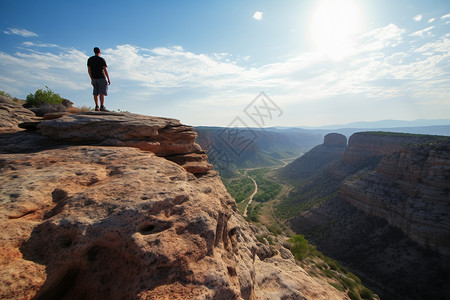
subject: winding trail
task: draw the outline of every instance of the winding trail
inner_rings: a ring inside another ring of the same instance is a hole
[[[257,192],[258,191],[258,187],[256,182],[253,178],[249,177],[249,178],[254,182],[255,188],[254,192],[250,195],[250,199],[245,208],[243,216],[246,217],[247,217],[247,209],[248,207],[252,202],[254,196]]]

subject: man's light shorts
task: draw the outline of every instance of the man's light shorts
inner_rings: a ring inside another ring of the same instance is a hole
[[[93,87],[93,95],[107,95],[108,87],[107,81],[105,78],[101,78],[97,79],[98,78],[93,78],[91,81],[91,83]]]

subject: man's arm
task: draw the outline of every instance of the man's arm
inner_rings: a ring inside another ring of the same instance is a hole
[[[107,69],[107,67],[105,66],[103,66],[103,70],[105,75],[106,75],[108,82],[109,86],[111,84],[110,81],[109,75]]]
[[[91,69],[89,65],[88,68],[88,73],[92,81],[92,78]]]

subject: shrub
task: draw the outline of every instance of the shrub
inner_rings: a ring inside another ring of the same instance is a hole
[[[10,94],[2,90],[0,91],[0,95],[10,98],[12,98]]]
[[[63,98],[58,94],[56,94],[52,91],[46,86],[46,90],[40,89],[39,89],[33,94],[29,94],[26,99],[25,107],[37,107],[41,106],[45,104],[62,104]]]
[[[299,260],[303,260],[309,253],[309,244],[307,240],[305,239],[303,235],[296,235],[292,237],[288,240],[292,243],[291,250],[292,254]]]
[[[347,293],[351,300],[360,300],[360,298],[358,294],[359,293],[354,292],[356,291],[350,290],[349,289],[348,293]]]
[[[338,290],[342,292],[345,292],[345,289],[342,287],[343,286],[337,283],[329,282],[329,284]]]
[[[368,288],[364,287],[360,293],[360,295],[362,299],[366,299],[368,300],[373,299],[375,298],[375,294],[370,290]]]

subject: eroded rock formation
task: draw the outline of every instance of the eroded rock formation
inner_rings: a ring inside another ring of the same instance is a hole
[[[349,145],[341,158],[314,172],[290,193],[289,199],[282,205],[303,208],[302,212],[290,219],[290,226],[298,233],[304,234],[324,253],[338,259],[357,273],[383,299],[446,299],[450,296],[447,286],[450,279],[449,259],[450,223],[450,139],[446,137],[375,132],[366,132],[353,134],[349,140]],[[304,160],[308,158],[321,159],[308,153],[303,156]],[[304,161],[303,166],[307,166],[312,162]]]
[[[323,169],[329,164],[342,158],[346,149],[347,143],[347,139],[344,135],[336,133],[332,133],[325,135],[323,143],[315,147],[281,170],[281,174],[285,179],[303,180],[309,177],[313,174]]]
[[[31,122],[36,120],[35,114],[31,111],[22,107],[22,106],[18,104],[13,102],[11,98],[1,95],[0,96],[0,133],[11,131],[13,132],[17,131],[18,124],[24,122]]]
[[[330,133],[326,135],[325,134],[323,144],[327,146],[333,146],[342,147],[346,147],[347,145],[347,139],[345,135],[337,133]]]
[[[166,118],[160,118],[148,116],[110,112],[88,112],[83,114],[64,115],[57,119],[41,122],[36,126],[39,133],[52,139],[64,142],[96,144],[100,145],[133,147],[152,152],[159,156],[163,156],[169,159],[173,158],[178,163],[183,166],[191,173],[205,173],[213,167],[207,162],[205,152],[195,143],[196,133],[192,127],[181,124],[178,120]]]
[[[309,276],[295,261],[291,253],[279,243],[270,246],[258,242],[256,234],[271,235],[266,229],[257,228],[247,223],[236,210],[234,200],[230,197],[215,171],[190,172],[185,164],[191,161],[196,162],[195,154],[204,155],[194,142],[195,137],[190,128],[173,120],[124,114],[92,114],[77,116],[64,116],[59,119],[39,123],[37,132],[17,132],[18,139],[10,135],[0,135],[2,143],[0,161],[0,298],[5,299],[347,299],[346,295],[340,292],[321,279]],[[18,148],[11,145],[15,141],[19,141]]]
[[[363,211],[387,220],[391,224],[399,228],[413,240],[423,245],[431,247],[446,255],[450,255],[450,139],[445,138],[431,143],[407,146],[383,158],[377,166],[375,171],[357,175],[343,182],[340,191],[342,198]]]

